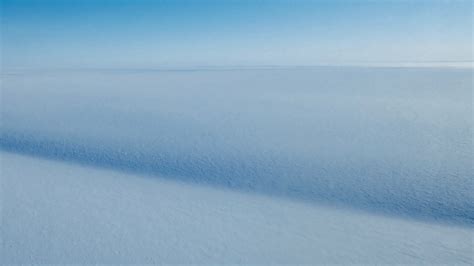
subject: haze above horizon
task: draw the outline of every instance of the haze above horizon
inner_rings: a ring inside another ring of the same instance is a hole
[[[472,5],[471,1],[316,1],[148,1],[115,1],[15,0],[2,0],[1,30],[2,68],[87,67],[111,67],[204,66],[237,66],[346,64],[350,62],[473,62],[472,39]]]

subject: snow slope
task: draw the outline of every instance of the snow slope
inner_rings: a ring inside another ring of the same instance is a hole
[[[297,69],[275,69],[176,71],[128,70],[41,71],[8,72],[2,78],[2,117],[0,147],[4,150],[116,169],[158,175],[180,180],[318,203],[333,204],[397,216],[407,216],[427,220],[474,225],[474,209],[472,158],[472,69],[327,67]]]
[[[2,263],[118,263],[173,262],[334,263],[473,263],[474,195],[472,163],[472,69],[425,68],[315,67],[290,69],[112,70],[36,70],[4,71],[2,75],[0,140],[2,191]]]
[[[416,263],[472,264],[472,241],[474,230],[470,228],[443,225],[372,215],[346,210],[329,208],[281,199],[168,181],[164,178],[129,174],[16,155],[2,152],[2,237],[3,245],[0,262],[5,263],[172,263],[288,263],[292,264],[301,263]]]

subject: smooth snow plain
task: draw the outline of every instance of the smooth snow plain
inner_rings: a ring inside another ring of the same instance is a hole
[[[149,262],[252,263],[472,263],[474,208],[472,161],[472,69],[438,68],[314,67],[286,69],[93,70],[5,71],[2,75],[2,117],[0,146],[2,151],[2,259],[9,263],[142,263]]]

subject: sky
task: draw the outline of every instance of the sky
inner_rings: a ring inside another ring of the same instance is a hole
[[[315,65],[328,63],[371,62],[473,61],[473,7],[471,1],[432,0],[428,1],[398,1],[390,0],[372,1],[338,0],[330,1],[276,0],[272,1],[256,0],[201,1],[165,0],[1,0],[1,30],[2,68],[80,67],[149,67],[172,66],[251,66],[274,65]]]

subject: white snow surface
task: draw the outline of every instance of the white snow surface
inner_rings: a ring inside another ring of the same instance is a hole
[[[259,264],[282,263],[296,264],[301,263],[360,263],[471,264],[473,229],[469,228],[384,217],[335,208],[330,208],[283,199],[170,181],[166,179],[98,169],[2,152],[2,244],[1,263],[81,263],[200,263],[204,264],[237,263],[255,263]]]
[[[450,68],[314,67],[310,68],[275,69],[73,70],[26,70],[2,72],[0,142],[2,162],[2,262],[15,263],[143,263],[147,262],[218,263],[230,262],[281,263],[472,263],[472,231],[474,227],[474,195],[472,163],[472,103],[473,69]]]

